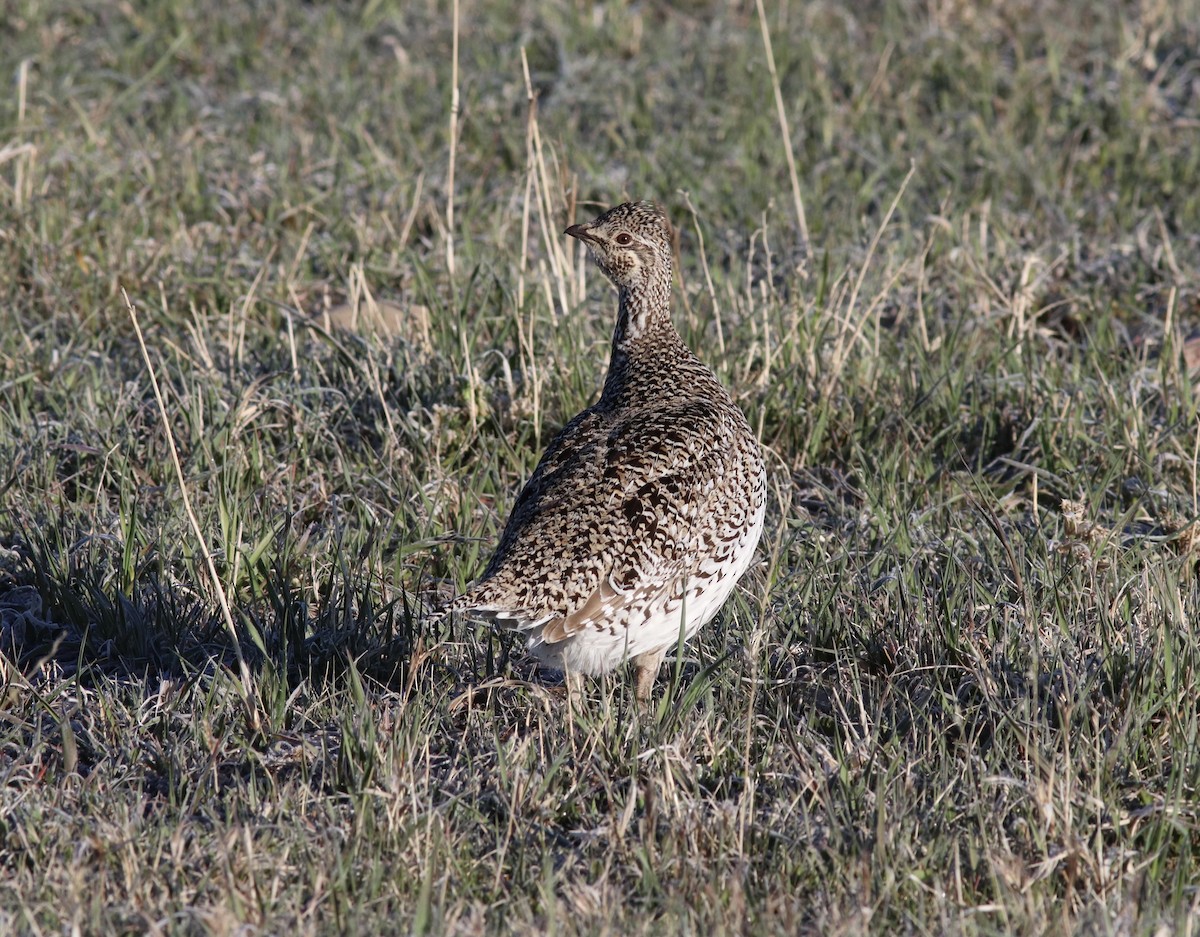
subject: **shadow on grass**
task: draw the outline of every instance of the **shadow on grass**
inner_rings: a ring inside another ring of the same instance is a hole
[[[236,651],[219,608],[196,584],[173,579],[163,564],[149,561],[131,572],[120,568],[122,558],[110,538],[83,536],[70,542],[61,528],[25,528],[0,541],[0,649],[28,678],[50,667],[56,680],[104,678],[147,683],[224,668],[236,672]],[[411,688],[410,666],[415,654],[426,659],[428,648],[454,638],[438,618],[423,614],[420,604],[428,600],[401,590],[389,600],[371,571],[338,555],[312,598],[303,594],[285,561],[261,562],[246,578],[247,594],[231,602],[241,648],[251,672],[284,675],[289,688],[307,680],[319,685],[340,679],[351,665],[362,675],[390,689]],[[495,658],[468,661],[490,675]]]

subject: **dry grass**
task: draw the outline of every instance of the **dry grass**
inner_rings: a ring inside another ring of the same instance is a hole
[[[458,53],[446,4],[381,2],[361,6],[7,3],[0,137],[0,931],[23,933],[681,933],[1192,934],[1200,923],[1200,795],[1196,393],[1183,342],[1200,323],[1200,9],[1184,4],[763,4],[714,1],[683,4],[460,3]],[[760,561],[720,618],[663,672],[654,710],[639,714],[624,681],[595,681],[575,712],[506,637],[428,611],[478,572],[514,493],[552,432],[595,395],[607,355],[612,299],[560,229],[625,196],[660,198],[680,228],[677,322],[742,403],[769,454],[772,498]],[[249,669],[244,685],[220,593]],[[120,290],[136,305],[145,359]],[[797,186],[779,132],[789,125]],[[450,119],[454,62],[462,111]]]

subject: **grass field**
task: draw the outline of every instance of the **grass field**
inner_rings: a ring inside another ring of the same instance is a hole
[[[0,932],[38,934],[564,933],[1194,934],[1200,931],[1200,561],[1196,328],[1200,327],[1200,5],[1194,0],[1133,3],[766,0],[773,69],[754,0],[461,0],[456,58],[452,0],[372,0],[362,4],[0,0],[0,734]],[[630,196],[659,199],[679,229],[676,323],[747,413],[767,452],[771,494],[760,557],[721,616],[662,669],[653,708],[639,712],[627,679],[592,680],[578,706],[506,636],[431,612],[479,573],[514,495],[557,428],[595,397],[606,363],[615,298],[562,229]]]

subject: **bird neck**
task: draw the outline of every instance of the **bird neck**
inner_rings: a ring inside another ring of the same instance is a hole
[[[674,331],[670,319],[670,303],[671,275],[668,269],[635,286],[623,286],[619,288],[618,315],[613,337],[614,352],[619,348],[632,350],[647,337],[663,330]]]
[[[670,319],[670,271],[665,276],[633,288],[620,287],[617,319],[613,335],[611,356],[601,400],[613,403],[625,398],[631,387],[639,381],[638,374],[645,371],[659,375],[672,373],[672,364],[684,362],[694,358]]]

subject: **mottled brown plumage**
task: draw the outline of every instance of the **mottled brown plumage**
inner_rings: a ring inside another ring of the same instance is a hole
[[[638,669],[637,696],[645,700],[665,651],[712,619],[748,566],[762,530],[766,477],[759,446],[744,417],[714,375],[687,347],[670,321],[672,266],[669,224],[652,202],[617,205],[590,223],[568,227],[566,234],[582,239],[620,295],[609,369],[599,401],[573,418],[553,440],[514,505],[498,546],[483,574],[450,608],[487,617],[527,634],[530,651],[549,664],[570,673],[603,674],[630,658]]]

